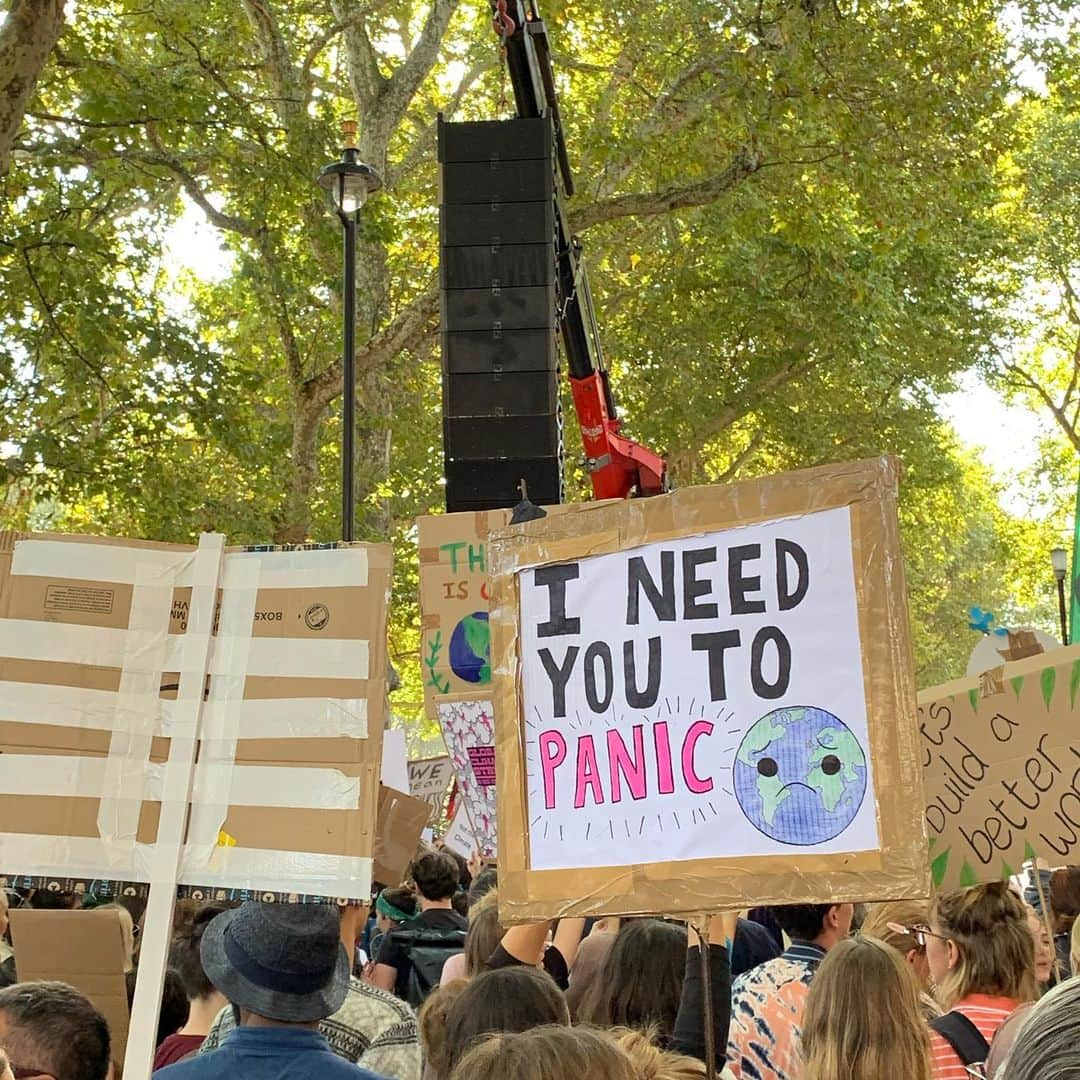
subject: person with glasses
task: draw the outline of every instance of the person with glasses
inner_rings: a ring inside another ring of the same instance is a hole
[[[984,1067],[994,1035],[1018,1006],[1035,998],[1034,943],[1023,902],[1002,881],[937,896],[932,903],[928,924],[909,928],[925,951],[938,1002],[946,1012],[931,1023],[931,1047],[935,1080],[968,1080],[986,1075]]]
[[[110,1034],[106,1020],[90,1001],[75,988],[59,982],[27,982],[0,989],[0,1045],[6,1050],[14,1080],[111,1080],[113,1069],[110,1057]]]

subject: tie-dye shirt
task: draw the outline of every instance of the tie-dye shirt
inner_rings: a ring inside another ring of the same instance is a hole
[[[727,1056],[727,1066],[739,1080],[796,1080],[801,1074],[800,1045],[801,1025],[810,983],[825,953],[819,946],[798,940],[781,956],[743,974],[733,983],[731,1020]]]

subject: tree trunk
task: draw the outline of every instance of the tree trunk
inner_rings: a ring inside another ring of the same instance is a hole
[[[312,498],[319,479],[318,455],[320,428],[326,412],[325,407],[312,400],[310,396],[302,390],[296,394],[293,412],[293,433],[291,449],[291,471],[289,488],[286,498],[283,517],[275,530],[275,542],[281,544],[299,544],[310,540]]]
[[[9,171],[11,149],[19,130],[36,82],[63,28],[64,16],[64,0],[13,0],[7,17],[0,29],[0,177]]]

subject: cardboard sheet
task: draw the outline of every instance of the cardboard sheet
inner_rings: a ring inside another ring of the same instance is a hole
[[[430,808],[428,803],[383,785],[380,788],[377,829],[374,853],[374,882],[385,887],[396,887],[405,880],[409,866],[416,855],[421,839],[421,835],[429,820]]]
[[[929,869],[920,809],[914,684],[896,511],[898,473],[892,459],[880,459],[594,508],[509,529],[492,536],[487,555],[493,583],[492,616],[499,812],[500,914],[505,923],[574,915],[717,912],[756,904],[887,899],[928,894]]]
[[[919,695],[920,756],[924,771],[926,824],[929,834],[934,887],[944,890],[1019,874],[1026,859],[1043,856],[1052,867],[1080,862],[1080,644],[998,667],[978,676],[922,691]]]
[[[230,551],[225,557],[193,794],[193,806],[180,884],[198,889],[367,896],[374,839],[385,703],[385,626],[391,563],[389,547],[356,545],[294,550]],[[11,874],[148,882],[179,704],[176,700],[191,590],[192,549],[137,541],[8,533],[0,537],[0,765],[23,778],[19,795],[6,787],[0,797],[0,868]]]
[[[18,909],[10,912],[11,932],[16,954],[20,981],[58,981],[68,983],[86,995],[105,1017],[110,1031],[112,1057],[118,1071],[123,1065],[129,1026],[129,1015],[124,967],[125,947],[119,912],[112,910],[71,911],[45,911]]]

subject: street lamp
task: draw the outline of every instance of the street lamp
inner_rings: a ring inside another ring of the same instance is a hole
[[[343,373],[342,516],[342,539],[348,543],[354,539],[355,511],[355,401],[356,241],[360,210],[369,195],[382,187],[381,180],[373,168],[359,160],[356,139],[357,124],[354,120],[342,123],[343,148],[341,160],[325,166],[318,175],[318,184],[330,194],[344,234]]]
[[[1051,551],[1051,561],[1058,588],[1059,610],[1062,644],[1068,646],[1069,640],[1067,622],[1067,615],[1065,585],[1068,567],[1068,558],[1067,551],[1062,548],[1056,548]]]

